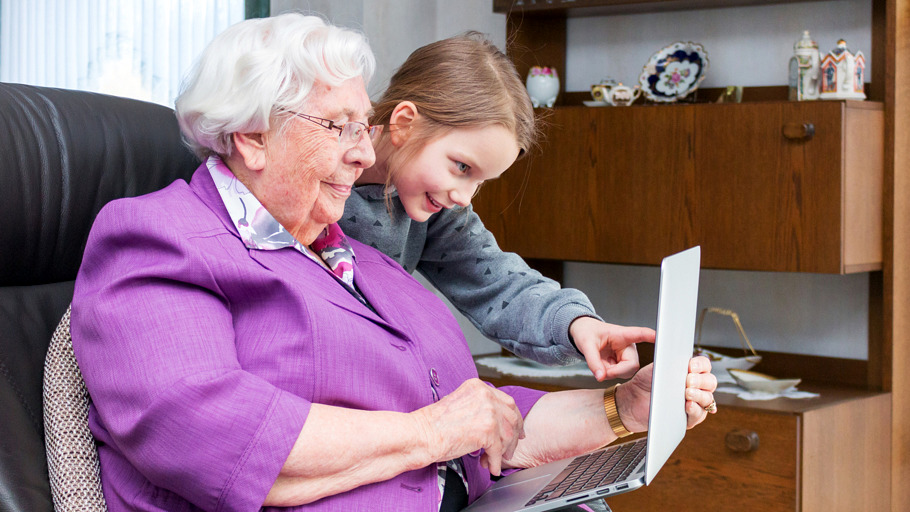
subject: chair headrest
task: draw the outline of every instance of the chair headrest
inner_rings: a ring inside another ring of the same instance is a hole
[[[42,284],[75,279],[91,225],[100,209],[113,199],[144,194],[160,189],[179,178],[189,179],[199,162],[182,143],[176,117],[171,109],[146,102],[86,92],[0,83],[0,245],[0,286]]]

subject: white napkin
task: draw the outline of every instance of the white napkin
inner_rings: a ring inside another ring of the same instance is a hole
[[[715,392],[718,393],[726,393],[735,394],[740,398],[746,400],[769,400],[781,397],[795,399],[812,398],[820,396],[819,394],[810,392],[800,391],[794,387],[792,387],[779,393],[774,393],[748,390],[735,384],[721,383],[720,377],[718,377],[718,387]],[[732,376],[728,379],[732,382]]]
[[[729,372],[725,369],[712,368],[712,372],[718,380],[718,387],[715,392],[722,393],[736,394],[740,398],[746,400],[769,400],[782,397],[795,399],[812,398],[820,396],[819,394],[810,392],[800,391],[794,386],[779,393],[775,393],[749,390],[738,385]]]
[[[491,356],[477,359],[476,363],[496,370],[504,374],[522,377],[562,377],[585,376],[593,376],[586,363],[582,362],[573,365],[552,367],[532,361],[514,357],[500,356]]]

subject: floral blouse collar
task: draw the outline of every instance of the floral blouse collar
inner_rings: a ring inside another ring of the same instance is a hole
[[[212,155],[206,161],[206,165],[224,204],[246,248],[261,250],[274,250],[292,247],[318,263],[316,257],[308,251],[266,210],[258,200],[234,175],[218,156]],[[354,288],[354,252],[340,228],[337,224],[330,224],[309,247],[320,255],[323,260],[332,270],[332,274],[350,288]]]

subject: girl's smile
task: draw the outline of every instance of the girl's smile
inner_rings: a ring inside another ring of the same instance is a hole
[[[515,136],[505,127],[498,125],[491,125],[480,128],[463,128],[452,130],[428,142],[410,158],[402,161],[397,171],[392,175],[392,183],[396,189],[409,217],[421,223],[440,210],[458,206],[467,207],[479,187],[484,181],[498,178],[518,157],[519,149]]]

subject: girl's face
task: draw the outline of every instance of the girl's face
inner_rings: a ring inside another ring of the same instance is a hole
[[[453,130],[428,142],[411,157],[402,159],[401,164],[392,174],[392,182],[409,217],[415,221],[424,222],[433,214],[456,205],[464,207],[469,205],[475,192],[484,181],[498,178],[518,157],[519,149],[515,136],[507,129],[499,125],[492,125],[481,128],[462,128]]]

